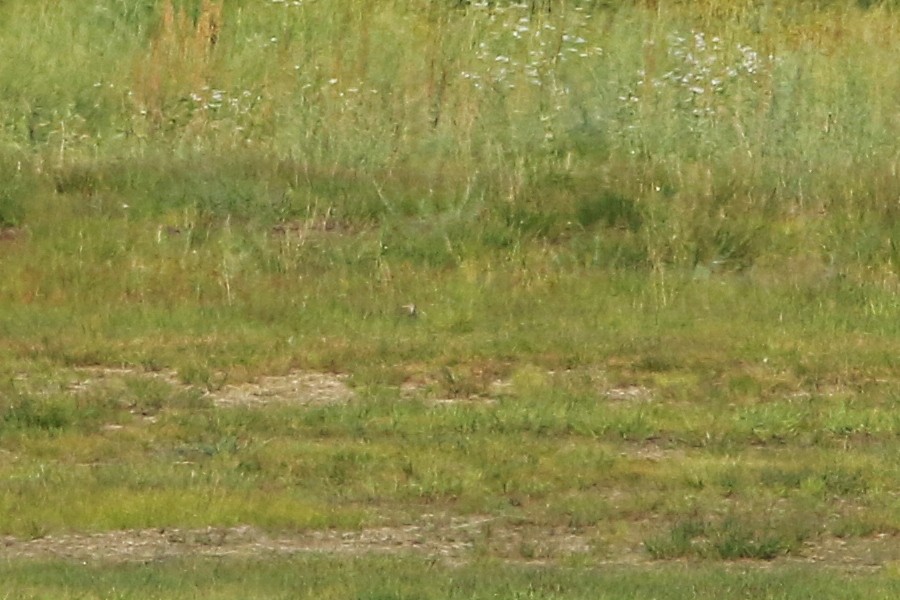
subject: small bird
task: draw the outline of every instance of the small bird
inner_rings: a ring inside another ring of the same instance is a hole
[[[408,303],[410,304],[405,304],[400,307],[405,315],[411,318],[415,318],[419,316],[419,312],[416,305],[413,303]]]

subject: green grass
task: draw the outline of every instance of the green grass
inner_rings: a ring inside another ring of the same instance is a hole
[[[248,593],[267,598],[353,598],[368,599],[433,598],[437,599],[524,598],[585,599],[604,598],[768,598],[892,598],[898,592],[896,579],[888,575],[868,576],[840,574],[794,567],[775,574],[754,567],[740,566],[729,567],[672,565],[650,569],[632,567],[596,568],[546,568],[492,563],[461,567],[449,567],[415,558],[372,558],[343,560],[315,557],[285,559],[225,561],[215,560],[178,560],[152,565],[87,566],[55,563],[27,563],[0,567],[6,592],[18,598],[224,598],[247,597]]]
[[[15,58],[0,74],[0,474],[0,534],[24,540],[116,530],[253,526],[272,534],[407,526],[429,515],[490,519],[492,525],[471,533],[462,566],[429,566],[444,588],[426,586],[418,557],[353,556],[351,579],[341,579],[337,557],[207,560],[143,565],[37,563],[11,556],[5,567],[15,597],[192,597],[209,588],[228,598],[251,571],[261,596],[296,589],[302,571],[319,573],[301,595],[345,597],[467,596],[594,597],[609,584],[609,597],[827,596],[848,565],[874,564],[875,574],[855,574],[848,594],[889,597],[896,555],[863,550],[898,536],[898,331],[897,209],[900,157],[898,14],[893,2],[578,2],[519,5],[503,2],[143,2],[61,0],[53,5],[8,1],[0,27],[0,51]],[[338,403],[223,407],[214,400],[231,386],[297,371],[346,374],[353,398]],[[836,544],[827,570],[795,565]],[[577,551],[549,543],[562,530],[588,541]],[[772,565],[742,573],[743,560]]]

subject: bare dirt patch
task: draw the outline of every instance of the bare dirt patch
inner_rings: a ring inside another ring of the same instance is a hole
[[[58,558],[82,561],[147,561],[183,556],[255,556],[266,554],[288,555],[302,553],[316,553],[358,555],[381,553],[411,552],[451,561],[463,560],[481,548],[500,556],[523,559],[542,558],[587,552],[590,547],[586,536],[560,530],[547,530],[536,536],[534,532],[522,527],[492,526],[492,517],[430,518],[408,525],[372,528],[355,531],[324,530],[280,535],[267,533],[251,526],[223,528],[184,529],[166,528],[114,531],[88,534],[69,534],[53,535],[31,540],[0,538],[0,559],[49,559]]]
[[[343,375],[306,371],[294,371],[284,375],[261,377],[251,382],[227,385],[215,390],[206,392],[205,396],[218,406],[226,407],[241,406],[263,406],[276,403],[316,406],[344,403],[353,398],[354,394],[346,382],[347,377]],[[72,392],[83,392],[102,387],[114,386],[129,378],[143,378],[161,381],[173,386],[191,387],[179,380],[178,374],[173,370],[150,371],[127,367],[86,367],[75,370],[77,379],[68,385],[67,389]]]
[[[606,390],[603,394],[608,400],[625,401],[643,401],[647,402],[652,400],[652,393],[648,388],[637,385],[626,385],[624,386],[612,387]]]
[[[259,406],[277,403],[285,403],[318,406],[345,403],[353,398],[353,392],[347,384],[345,376],[323,373],[298,371],[281,376],[270,376],[262,377],[253,382],[236,385],[227,385],[208,394],[217,406]]]
[[[144,562],[182,557],[235,557],[288,556],[300,554],[322,554],[354,556],[409,553],[422,555],[453,564],[461,564],[488,556],[514,562],[552,564],[581,555],[597,564],[620,565],[656,564],[638,544],[605,544],[601,532],[592,529],[510,524],[491,517],[433,518],[426,514],[421,521],[407,525],[370,528],[357,531],[324,530],[275,535],[251,526],[188,529],[166,528],[52,535],[37,539],[25,540],[10,537],[0,538],[0,560],[48,560],[59,559],[86,562]],[[783,564],[812,564],[853,572],[877,570],[900,560],[900,547],[893,536],[879,535],[855,539],[824,538],[806,543],[801,555],[766,561],[738,561],[742,564],[768,568]]]
[[[172,385],[183,385],[176,372],[172,370],[150,371],[129,367],[84,367],[78,368],[75,372],[79,379],[69,384],[68,391],[83,392],[100,386],[118,383],[125,379],[138,377],[162,381]]]
[[[877,569],[887,564],[896,564],[900,559],[900,544],[895,536],[887,534],[877,534],[869,537],[847,538],[828,537],[808,542],[804,545],[802,561],[812,563],[828,565],[836,565],[855,570],[868,570]]]

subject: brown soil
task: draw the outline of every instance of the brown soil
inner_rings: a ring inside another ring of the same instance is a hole
[[[347,402],[354,397],[353,392],[346,382],[346,376],[342,375],[303,371],[294,371],[285,375],[261,377],[252,382],[224,386],[218,389],[206,392],[206,396],[217,406],[263,406],[275,403],[287,403],[314,406]],[[175,386],[183,386],[176,372],[168,370],[158,371],[146,371],[132,368],[87,367],[77,369],[78,380],[71,383],[67,388],[74,393],[108,385],[112,385],[128,377],[141,377],[160,380]]]
[[[234,406],[238,405],[257,406],[280,402],[315,406],[348,402],[353,396],[353,392],[345,383],[346,376],[311,372],[292,372],[287,375],[261,377],[255,382],[227,386],[208,394],[217,406]]]
[[[63,559],[77,561],[142,562],[181,557],[256,557],[268,555],[285,556],[309,554],[353,555],[415,553],[453,564],[470,562],[486,556],[517,562],[551,564],[580,555],[595,564],[634,565],[656,563],[639,546],[613,548],[603,544],[598,532],[557,527],[553,528],[503,523],[489,517],[449,518],[426,515],[416,524],[349,531],[326,530],[287,534],[272,534],[250,526],[224,528],[184,529],[165,528],[54,535],[31,540],[0,538],[0,560],[24,559],[29,560]],[[812,564],[852,571],[876,570],[900,560],[900,546],[893,537],[882,535],[850,540],[827,538],[807,543],[800,557],[787,557],[771,561],[738,561],[744,565],[754,564],[764,568],[785,564]]]
[[[115,531],[97,533],[52,535],[31,540],[24,540],[10,537],[0,538],[0,560],[61,558],[82,561],[144,561],[183,556],[257,556],[261,554],[289,555],[303,553],[349,554],[389,553],[410,552],[455,562],[464,560],[480,552],[525,560],[547,559],[588,552],[591,546],[585,534],[555,529],[537,532],[521,527],[493,527],[491,517],[451,518],[426,516],[421,522],[403,526],[373,528],[356,531],[327,530],[277,535],[247,526],[224,528],[184,529],[150,529]]]

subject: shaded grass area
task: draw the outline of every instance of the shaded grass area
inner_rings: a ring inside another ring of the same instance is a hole
[[[898,592],[896,579],[889,574],[839,574],[811,568],[787,568],[772,570],[735,565],[727,567],[671,565],[650,569],[639,567],[583,567],[578,569],[512,565],[494,562],[462,567],[450,567],[417,558],[394,557],[339,559],[319,557],[304,557],[288,559],[216,560],[182,560],[146,565],[80,565],[39,562],[0,566],[6,591],[18,598],[232,598],[256,595],[272,598],[488,598],[505,597],[594,599],[599,598],[761,598],[778,599],[801,598],[893,598]]]

